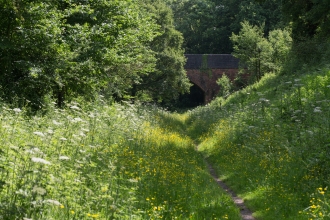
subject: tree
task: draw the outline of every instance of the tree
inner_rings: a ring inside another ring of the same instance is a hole
[[[251,75],[253,80],[260,80],[264,73],[270,71],[279,72],[287,58],[290,50],[292,41],[288,30],[283,30],[279,29],[271,31],[269,34],[268,39],[264,37],[263,26],[255,26],[251,25],[247,22],[241,22],[242,27],[238,35],[233,33],[231,39],[234,45],[234,56],[240,59],[241,65],[246,68]]]
[[[69,1],[65,0],[51,1],[20,1],[2,0],[0,4],[0,39],[0,64],[2,68],[0,77],[3,94],[1,94],[2,98],[12,101],[17,97],[22,105],[27,98],[32,105],[38,108],[42,105],[43,97],[48,94],[53,94],[57,99],[58,106],[62,106],[64,100],[79,95],[89,98],[96,92],[107,87],[107,91],[111,94],[121,95],[129,91],[134,82],[142,80],[141,76],[153,70],[155,65],[155,59],[151,50],[149,44],[157,34],[158,26],[153,23],[150,13],[140,8],[137,1],[99,1],[89,0],[83,1],[79,0]]]
[[[231,81],[226,74],[223,74],[221,78],[217,79],[216,83],[220,86],[220,90],[219,95],[220,96],[224,98],[228,97],[232,91],[233,87],[233,86]]]
[[[142,77],[142,81],[134,84],[134,94],[140,93],[142,92],[146,94],[153,100],[160,102],[168,102],[177,98],[181,94],[189,91],[190,84],[184,69],[185,60],[184,51],[182,48],[183,40],[182,34],[175,30],[173,23],[173,15],[171,9],[161,1],[143,1],[147,4],[145,6],[148,11],[154,15],[154,19],[156,23],[160,28],[160,34],[150,43],[150,47],[153,52],[156,59],[157,59],[155,69]]]
[[[234,51],[233,55],[240,59],[240,64],[246,66],[253,79],[259,81],[267,68],[267,64],[269,59],[268,53],[269,55],[270,46],[267,40],[263,36],[263,26],[253,26],[246,22],[241,22],[242,28],[237,36],[234,32],[230,38],[234,45]]]
[[[272,50],[271,51],[271,70],[276,72],[280,71],[284,63],[286,63],[288,59],[289,53],[291,51],[292,43],[291,32],[286,29],[282,30],[281,29],[278,29],[274,30],[269,33],[268,40],[271,45]]]
[[[295,1],[292,0],[288,1],[283,1],[282,3],[283,13],[286,20],[292,29],[293,47],[293,51],[296,58],[300,60],[298,63],[302,62],[307,63],[313,62],[318,63],[324,58],[327,63],[327,54],[330,50],[328,37],[330,33],[330,19],[329,14],[330,6],[329,1],[325,0],[301,0]]]
[[[174,20],[176,28],[183,34],[185,40],[184,45],[186,53],[198,53],[202,54],[215,53],[230,53],[233,51],[233,47],[230,37],[232,33],[238,34],[240,28],[240,22],[247,21],[253,25],[259,25],[264,24],[265,35],[267,36],[270,30],[277,28],[282,28],[282,23],[281,4],[275,0],[267,0],[259,3],[249,0],[176,0],[167,0],[168,3],[172,8],[174,12]]]
[[[292,22],[292,26],[293,40],[296,41],[303,41],[315,37],[316,33],[325,36],[330,33],[330,27],[329,29],[330,19],[328,15],[330,8],[329,2],[326,0],[303,0],[295,1],[289,0],[291,1],[285,1],[281,4],[283,4],[283,10],[285,17],[288,22]]]
[[[58,51],[64,49],[57,46],[61,39],[61,28],[63,15],[56,9],[55,5],[49,4],[42,1],[18,1],[4,0],[0,2],[0,40],[0,63],[1,67],[0,74],[1,98],[12,103],[17,102],[23,106],[25,100],[29,100],[35,108],[39,108],[42,102],[43,97],[51,88],[51,77],[54,72],[48,73],[48,70],[57,63],[59,55]]]

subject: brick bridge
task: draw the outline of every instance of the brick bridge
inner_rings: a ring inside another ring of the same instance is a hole
[[[220,79],[222,75],[225,74],[233,81],[235,79],[238,72],[239,60],[230,54],[209,54],[211,55],[203,54],[186,54],[187,61],[185,67],[186,72],[188,77],[193,85],[191,88],[191,98],[196,98],[196,91],[194,96],[193,90],[200,90],[199,95],[203,99],[199,101],[199,104],[206,104],[210,102],[219,93],[220,87],[216,82],[219,77]]]

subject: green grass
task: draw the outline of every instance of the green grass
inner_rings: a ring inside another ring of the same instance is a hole
[[[184,135],[184,116],[170,113],[152,106],[130,105],[107,105],[100,99],[94,103],[81,105],[77,103],[68,104],[65,109],[55,109],[50,102],[45,115],[26,116],[24,109],[11,109],[3,104],[1,109],[0,132],[0,219],[140,219],[239,219],[239,212],[230,199],[217,185],[208,173],[202,155],[194,150],[195,146],[189,137]]]
[[[197,219],[240,219],[239,211],[208,173],[204,158],[211,162],[223,180],[243,197],[258,219],[272,220],[279,219],[330,219],[330,208],[328,191],[330,167],[330,70],[326,68],[307,72],[298,76],[268,74],[259,82],[233,94],[226,99],[216,99],[211,104],[188,111],[184,114],[172,113],[156,107],[136,104],[109,105],[101,98],[92,103],[70,103],[63,109],[56,109],[51,102],[40,115],[30,116],[24,109],[10,108],[3,103],[0,112],[0,219]]]
[[[259,82],[233,94],[227,100],[219,99],[215,100],[209,105],[189,112],[187,120],[188,134],[200,141],[199,149],[217,169],[220,176],[237,192],[243,197],[258,219],[272,220],[279,219],[329,219],[330,211],[328,200],[329,196],[325,188],[329,186],[330,162],[330,70],[326,68],[321,70],[308,71],[304,74],[291,76],[283,75],[268,74]],[[316,197],[320,200],[310,199]]]

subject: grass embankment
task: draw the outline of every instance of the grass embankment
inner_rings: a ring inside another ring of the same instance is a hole
[[[180,134],[184,128],[184,116],[173,114],[154,108],[135,105],[122,106],[118,105],[109,106],[101,101],[87,105],[72,104],[63,109],[57,109],[49,106],[46,115],[29,117],[19,109],[11,109],[5,106],[1,107],[0,134],[1,139],[0,158],[0,219],[126,219],[239,219],[239,213],[228,196],[223,193],[208,174],[202,156],[194,150],[195,146],[189,138]]]
[[[260,82],[246,88],[232,95],[226,100],[219,99],[214,101],[208,106],[197,108],[189,112],[189,118],[187,119],[188,133],[191,137],[199,137],[199,150],[204,153],[216,168],[221,177],[238,193],[244,198],[247,203],[255,212],[256,217],[267,220],[290,219],[330,219],[329,197],[330,193],[326,190],[329,185],[330,163],[330,73],[329,68],[307,72],[297,76],[280,76],[272,74],[266,75]]]

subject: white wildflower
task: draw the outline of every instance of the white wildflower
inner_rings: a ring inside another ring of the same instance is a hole
[[[25,197],[28,197],[28,192],[26,190],[20,189],[14,193],[21,195]]]
[[[60,156],[59,159],[62,160],[69,160],[70,158],[66,156]]]
[[[322,112],[321,108],[319,107],[315,107],[314,110],[315,113],[319,113]]]
[[[137,183],[139,181],[136,179],[129,179],[129,182],[133,183]]]
[[[33,134],[40,136],[40,137],[44,137],[45,135],[41,132],[37,131],[32,133],[35,133]]]
[[[28,153],[33,154],[38,153],[43,154],[43,153],[39,148],[35,147],[33,148],[25,151]]]
[[[38,163],[47,164],[45,165],[49,165],[52,164],[48,161],[44,159],[40,158],[32,157],[32,161]]]
[[[16,113],[20,113],[21,111],[21,109],[19,108],[15,108],[12,110]]]
[[[51,199],[46,199],[48,200],[44,200],[44,203],[52,204],[55,205],[60,206],[61,204],[59,201]]]
[[[80,118],[75,118],[71,121],[74,122],[81,122],[84,121]]]
[[[34,186],[32,190],[32,192],[37,194],[42,195],[46,194],[46,189],[42,188],[43,187]]]
[[[67,139],[63,137],[61,137],[60,140],[62,141],[66,141]]]
[[[81,109],[79,107],[74,105],[74,106],[69,107],[72,109],[79,110]]]
[[[61,125],[63,123],[58,122],[55,120],[52,121],[54,125]]]

